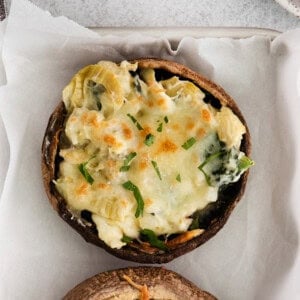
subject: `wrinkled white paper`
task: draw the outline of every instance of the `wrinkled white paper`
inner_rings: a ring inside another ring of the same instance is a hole
[[[1,116],[1,108],[0,110],[0,199],[1,197],[2,191],[7,170],[8,166],[9,158],[9,147],[6,133],[3,122]],[[0,86],[6,83],[5,72],[2,60],[2,50],[4,38],[4,35],[6,27],[6,20],[1,22],[0,23]]]
[[[10,161],[0,204],[0,299],[59,299],[72,287],[86,278],[102,271],[136,264],[115,258],[101,249],[87,243],[70,227],[59,218],[48,202],[42,183],[40,166],[41,144],[49,116],[61,97],[62,88],[67,84],[73,74],[83,66],[103,59],[120,60],[141,57],[157,57],[179,61],[219,83],[236,100],[248,123],[252,136],[253,149],[252,156],[256,163],[251,172],[245,195],[222,230],[203,246],[164,266],[178,272],[202,288],[214,294],[220,299],[296,299],[300,297],[300,289],[298,283],[300,275],[300,252],[299,248],[300,208],[297,185],[300,178],[299,154],[300,76],[300,29],[286,33],[272,42],[267,38],[257,37],[242,40],[224,39],[202,39],[184,38],[176,51],[171,49],[167,40],[138,35],[119,38],[112,36],[103,38],[94,33],[63,17],[55,18],[24,0],[13,1],[5,37],[3,57],[8,85],[0,88],[0,110],[7,133],[10,147]]]

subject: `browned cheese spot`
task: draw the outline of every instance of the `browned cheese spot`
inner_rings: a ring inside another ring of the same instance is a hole
[[[88,188],[88,184],[86,183],[82,183],[76,190],[76,194],[80,196],[82,195],[86,195]]]
[[[109,187],[109,185],[105,183],[100,183],[97,185],[99,189],[108,189]]]
[[[144,200],[145,204],[145,206],[151,206],[152,203],[153,205],[153,200],[149,198],[148,198]]]
[[[209,111],[210,110],[204,109],[202,109],[201,112],[201,118],[206,122],[210,122],[211,120],[211,115]]]
[[[146,153],[142,153],[144,154],[141,154],[139,164],[139,168],[142,170],[146,169],[148,167],[149,163],[148,155]]]
[[[186,129],[191,130],[195,127],[195,122],[191,119],[190,118],[187,122],[186,127]]]
[[[197,131],[196,136],[197,134],[197,138],[201,138],[204,137],[204,134],[205,136],[206,132],[204,128],[199,128]]]
[[[161,142],[158,149],[157,154],[164,153],[174,153],[178,148],[176,144],[174,142],[167,138]]]
[[[128,140],[132,138],[133,134],[131,129],[124,123],[122,123],[122,128],[123,134],[125,138],[126,139]]]

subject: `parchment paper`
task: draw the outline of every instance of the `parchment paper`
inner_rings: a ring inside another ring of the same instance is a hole
[[[2,119],[1,114],[1,109],[0,112],[0,200],[5,179],[9,161],[9,147],[6,133]],[[2,60],[2,50],[4,38],[4,35],[6,27],[6,20],[1,22],[0,23],[0,86],[1,86],[6,83],[5,73],[4,66]]]
[[[4,41],[3,57],[8,84],[0,89],[0,110],[7,133],[10,147],[10,163],[0,203],[0,299],[59,299],[71,288],[84,279],[102,271],[136,264],[115,258],[101,249],[86,243],[80,236],[58,217],[49,204],[42,184],[40,162],[42,140],[49,116],[61,97],[61,91],[76,71],[87,64],[96,62],[102,59],[120,60],[148,56],[169,59],[183,63],[220,84],[236,100],[248,123],[252,136],[253,149],[252,156],[256,163],[251,172],[245,195],[222,230],[203,246],[165,265],[222,299],[296,299],[300,297],[299,279],[300,271],[299,231],[300,227],[299,182],[299,167],[300,63],[300,29],[286,33],[272,42],[267,38],[257,37],[242,40],[224,39],[202,39],[184,38],[176,50],[172,50],[167,40],[138,35],[119,38],[112,36],[103,38],[63,17],[55,18],[24,0],[13,1]]]

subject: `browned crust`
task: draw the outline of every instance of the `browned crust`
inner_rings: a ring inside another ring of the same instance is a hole
[[[64,296],[63,300],[95,299],[107,299],[113,296],[123,295],[121,293],[127,293],[135,290],[135,288],[129,285],[123,278],[124,274],[128,276],[136,283],[140,285],[146,285],[150,293],[150,300],[153,295],[153,291],[159,289],[163,288],[168,291],[174,293],[178,299],[202,300],[212,300],[216,299],[214,296],[207,292],[200,289],[194,284],[178,274],[172,271],[159,267],[137,267],[135,268],[127,268],[109,271],[98,274],[86,280],[79,284],[71,290]]]
[[[138,244],[132,243],[132,246],[128,245],[120,249],[113,249],[106,245],[103,241],[98,238],[97,230],[94,224],[87,223],[86,221],[78,216],[73,215],[68,209],[65,201],[57,191],[53,182],[55,179],[58,155],[59,136],[63,127],[66,115],[64,104],[61,101],[50,118],[43,141],[42,152],[42,173],[44,184],[49,200],[53,207],[64,220],[83,236],[86,241],[101,247],[112,254],[120,258],[143,263],[166,263],[198,247],[212,237],[224,226],[232,211],[244,193],[248,175],[248,171],[243,174],[238,182],[231,185],[227,192],[226,199],[228,204],[222,214],[214,217],[205,232],[191,240],[178,246],[178,247],[165,252],[147,253],[140,248]],[[174,62],[163,60],[146,58],[148,59],[138,59],[139,68],[151,68],[164,70],[194,82],[198,86],[211,94],[220,101],[222,105],[229,106],[246,127],[246,132],[242,139],[241,150],[249,157],[251,148],[249,129],[242,114],[233,99],[219,86],[195,72],[180,64]]]

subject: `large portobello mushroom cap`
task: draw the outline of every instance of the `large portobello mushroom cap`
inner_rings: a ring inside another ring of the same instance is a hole
[[[86,280],[79,284],[71,290],[64,296],[63,300],[96,299],[122,299],[126,300],[143,299],[162,299],[179,300],[183,299],[196,300],[212,300],[216,299],[214,296],[207,292],[200,289],[192,283],[175,272],[158,267],[137,267],[135,268],[129,268],[121,269],[100,273]],[[139,289],[130,284],[125,280],[124,275],[135,285],[147,287],[147,291],[143,296],[139,295],[140,293]]]
[[[42,148],[42,174],[45,188],[51,204],[63,220],[73,227],[87,241],[105,249],[105,250],[118,257],[124,259],[144,263],[166,263],[196,248],[211,238],[223,227],[237,203],[241,198],[244,192],[248,175],[248,170],[243,174],[237,182],[229,184],[225,188],[219,189],[218,200],[207,205],[201,214],[200,222],[201,228],[206,229],[203,233],[188,241],[170,249],[164,252],[160,251],[151,252],[139,247],[139,243],[130,243],[120,249],[111,248],[98,237],[96,225],[89,220],[89,223],[84,217],[74,215],[68,208],[66,202],[56,189],[54,182],[58,175],[58,167],[61,160],[58,155],[59,149],[60,136],[64,126],[67,113],[63,102],[60,102],[50,117],[44,138]],[[249,131],[244,118],[237,105],[231,97],[219,86],[183,65],[169,61],[151,58],[134,60],[138,63],[138,69],[149,68],[154,69],[157,75],[163,78],[168,78],[174,75],[178,76],[182,79],[191,81],[207,94],[204,101],[218,109],[222,106],[228,106],[245,126],[246,130],[241,143],[240,150],[244,152],[246,156],[249,156],[251,147]]]

